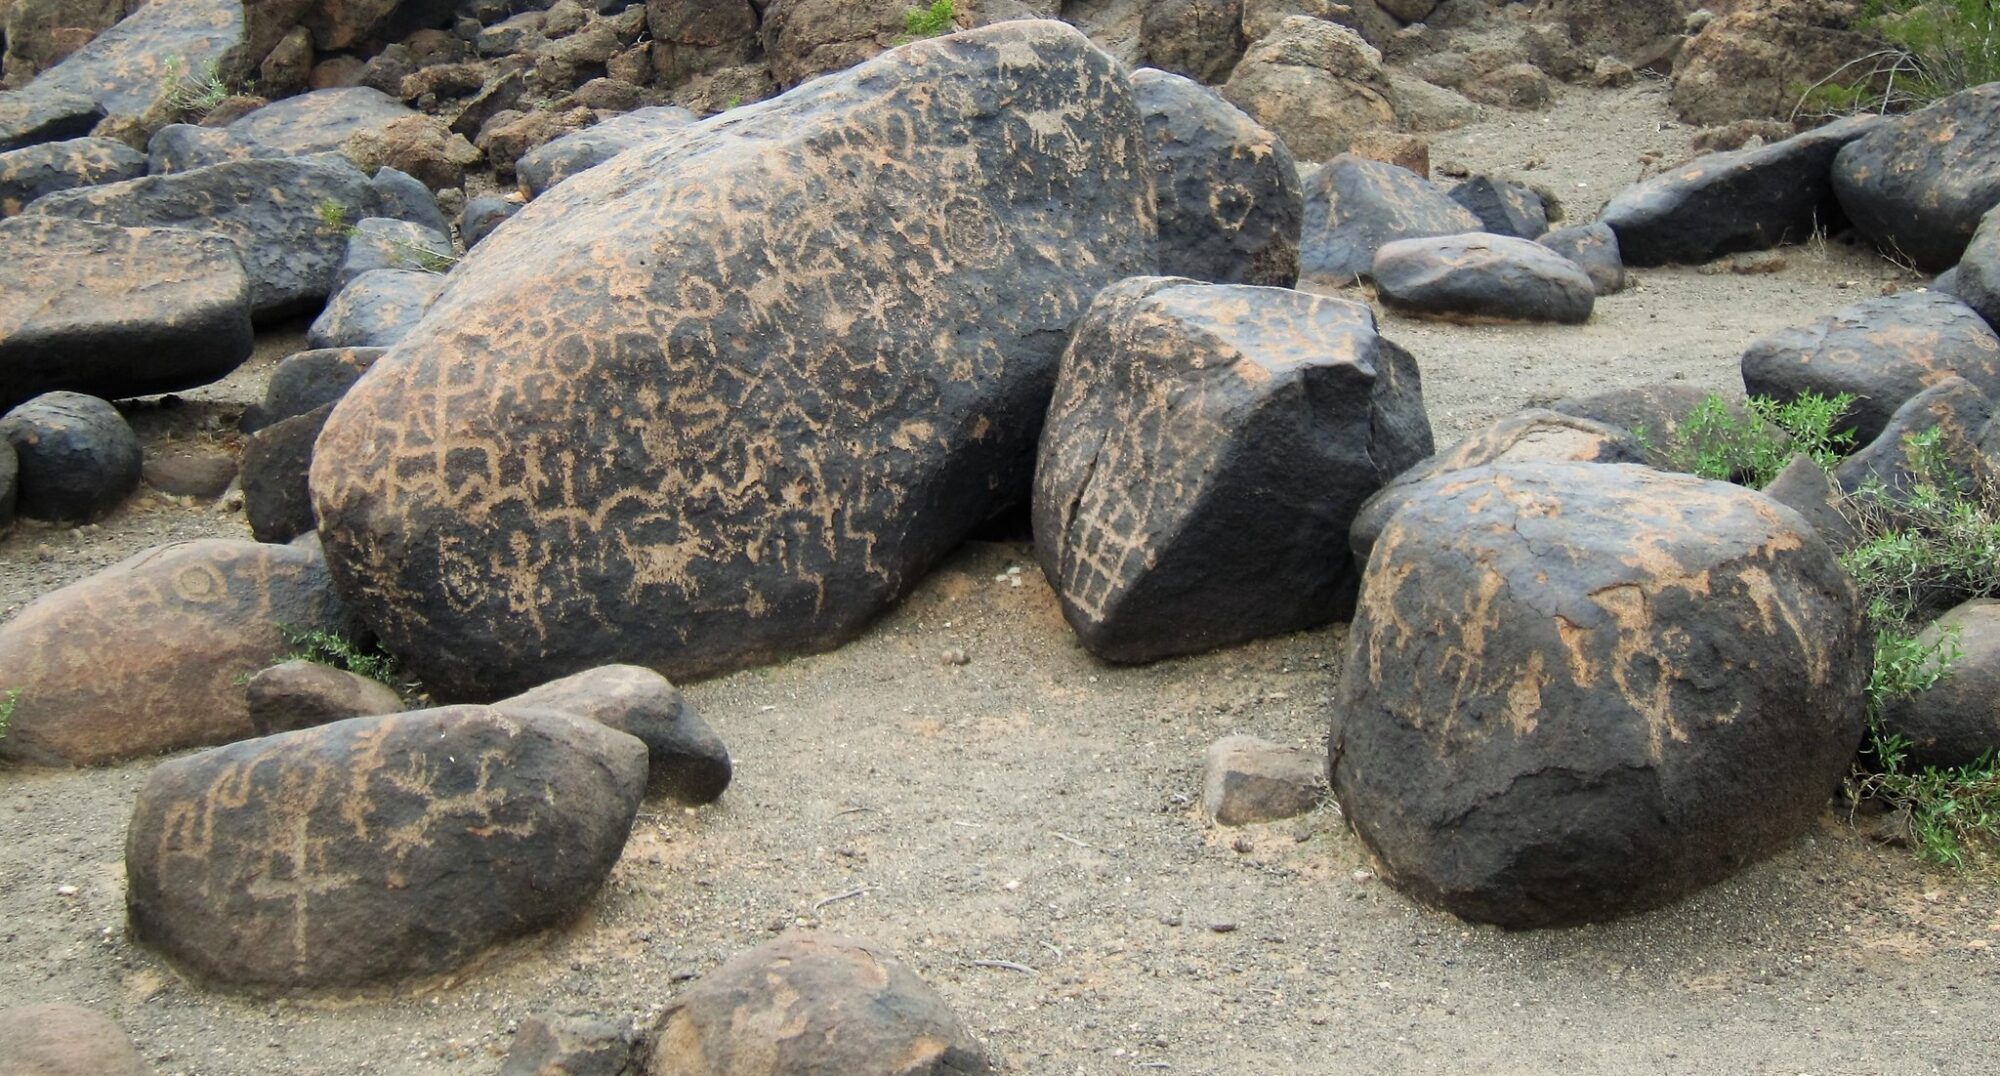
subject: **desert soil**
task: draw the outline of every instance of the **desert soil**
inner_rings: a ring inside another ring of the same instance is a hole
[[[935,985],[1012,1073],[1352,1072],[1965,1073],[2000,1071],[2000,885],[1919,865],[1906,850],[1870,843],[1830,808],[1819,831],[1781,854],[1678,905],[1608,925],[1559,932],[1499,933],[1415,905],[1381,883],[1336,811],[1236,832],[1206,826],[1197,805],[1203,748],[1232,732],[1318,747],[1347,632],[1339,626],[1137,669],[1104,666],[1077,648],[1023,540],[969,543],[863,639],[837,652],[690,686],[689,695],[733,749],[737,781],[719,805],[695,810],[649,801],[611,880],[580,921],[445,981],[372,997],[252,1002],[194,987],[124,935],[122,857],[125,821],[148,764],[91,772],[0,772],[0,960],[7,1003],[67,1000],[100,1008],[123,1024],[162,1074],[491,1074],[529,1014],[570,1011],[648,1020],[686,980],[786,928],[813,928],[873,938]],[[1750,261],[1767,272],[1646,271],[1582,328],[1465,327],[1385,317],[1386,331],[1418,356],[1441,445],[1519,407],[1620,385],[1673,379],[1740,394],[1735,359],[1752,337],[1914,280],[1834,239]],[[1523,178],[1559,191],[1577,220],[1639,175],[1641,154],[1681,155],[1689,133],[1669,123],[1661,85],[1611,92],[1568,89],[1549,112],[1505,115],[1434,140],[1434,161]],[[144,547],[204,535],[248,536],[239,514],[144,493],[104,524],[67,531],[23,524],[0,544],[0,614]],[[271,334],[256,360],[228,382],[134,414],[150,452],[231,442],[234,417],[299,335]]]

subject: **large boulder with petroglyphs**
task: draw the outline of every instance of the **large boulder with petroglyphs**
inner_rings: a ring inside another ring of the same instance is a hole
[[[1089,651],[1107,659],[1139,663],[1328,623],[1352,607],[1356,570],[1338,552],[1362,503],[1396,473],[1428,455],[1433,448],[1415,361],[1377,333],[1373,313],[1363,304],[1284,289],[1200,284],[1175,278],[1133,278],[1101,292],[1065,353],[1042,442],[1032,511],[1038,556],[1070,622]]]
[[[35,763],[94,765],[254,736],[240,679],[267,667],[287,650],[286,631],[337,630],[344,624],[323,559],[316,549],[209,538],[150,550],[38,599],[0,628],[0,693],[18,692],[11,724],[0,744],[0,756]]]
[[[1332,718],[1329,776],[1346,816],[1401,889],[1468,919],[1521,928],[1598,921],[1660,904],[1724,877],[1811,829],[1852,760],[1862,729],[1873,648],[1859,597],[1830,549],[1797,513],[1751,490],[1627,464],[1535,463],[1483,467],[1441,475],[1415,488],[1381,533],[1366,574]]]
[[[1043,20],[1005,24],[904,47],[854,70],[666,136],[553,187],[466,256],[424,320],[341,401],[320,439],[311,480],[322,534],[342,592],[420,678],[443,697],[495,697],[598,664],[639,663],[683,679],[842,644],[982,521],[1029,494],[1037,436],[1067,333],[1099,288],[1155,265],[1154,213],[1139,119],[1123,71],[1070,26]]]
[[[549,711],[504,713],[481,706],[460,706],[351,720],[253,740],[162,763],[138,793],[125,847],[130,931],[198,980],[260,992],[369,985],[446,972],[504,941],[565,921],[589,902],[618,859],[642,799],[647,773],[645,745],[598,722]]]

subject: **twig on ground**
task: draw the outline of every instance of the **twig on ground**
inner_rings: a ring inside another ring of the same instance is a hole
[[[971,960],[971,965],[975,967],[989,968],[1013,971],[1026,974],[1039,974],[1036,970],[1028,966],[1014,962],[1001,960],[982,960]]]
[[[865,895],[868,891],[866,887],[861,887],[850,891],[823,898],[812,905],[811,912],[816,915],[822,908],[840,901],[856,898]]]

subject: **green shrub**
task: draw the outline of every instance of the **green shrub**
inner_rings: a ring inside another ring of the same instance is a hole
[[[1832,116],[1866,112],[1889,112],[1913,109],[1972,86],[2000,80],[2000,7],[1989,0],[1870,0],[1856,28],[1881,38],[1888,47],[1848,63],[1814,85],[1802,88],[1794,116]]]
[[[1737,416],[1722,396],[1713,393],[1682,421],[1664,455],[1669,467],[1719,481],[1733,481],[1760,488],[1776,477],[1795,454],[1806,454],[1830,469],[1851,449],[1852,434],[1833,430],[1855,401],[1851,394],[1843,394],[1828,398],[1809,393],[1785,404],[1762,396],[1748,400],[1749,421]]]
[[[306,630],[283,626],[281,630],[286,641],[293,649],[286,660],[305,660],[334,667],[376,680],[399,690],[407,688],[401,669],[393,657],[376,649],[364,649],[339,634],[318,629]]]
[[[17,688],[0,695],[0,739],[5,739],[10,728],[12,719],[19,701],[19,692]]]
[[[904,19],[906,41],[935,37],[952,32],[955,28],[956,13],[954,0],[935,0],[926,8],[907,9]]]
[[[231,95],[231,90],[220,74],[218,62],[212,60],[204,62],[198,71],[190,71],[185,60],[176,57],[167,60],[162,77],[165,104],[176,113],[196,117],[206,116]]]

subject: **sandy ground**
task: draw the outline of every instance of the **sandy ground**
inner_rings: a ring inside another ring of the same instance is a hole
[[[819,928],[875,938],[935,985],[1013,1073],[1598,1072],[1831,1074],[2000,1072],[2000,885],[1936,871],[1858,836],[1829,810],[1820,831],[1773,859],[1675,906],[1606,926],[1518,935],[1474,927],[1413,904],[1379,882],[1335,811],[1239,832],[1206,826],[1196,805],[1202,749],[1218,736],[1242,732],[1317,747],[1346,634],[1340,626],[1138,669],[1105,667],[1077,648],[1024,543],[971,543],[858,643],[834,653],[691,686],[688,693],[733,749],[738,781],[719,805],[694,811],[650,801],[610,882],[580,921],[446,981],[376,997],[254,1003],[196,989],[124,936],[122,844],[127,815],[147,764],[83,773],[0,771],[0,957],[8,1002],[69,1000],[100,1008],[123,1024],[162,1074],[486,1074],[496,1070],[518,1020],[545,1010],[649,1019],[686,979],[787,927]],[[1890,266],[1833,242],[1789,250],[1775,273],[1650,271],[1582,328],[1472,328],[1385,318],[1385,330],[1418,355],[1441,443],[1521,406],[1611,386],[1674,378],[1737,393],[1736,357],[1750,338],[1906,281]],[[1435,157],[1555,186],[1579,219],[1639,173],[1639,153],[1682,149],[1687,134],[1666,124],[1659,88],[1567,92],[1552,112],[1509,116],[1436,140]],[[146,494],[104,524],[73,531],[24,526],[0,542],[0,612],[160,540],[247,533],[239,517]],[[150,448],[229,441],[227,420],[297,339],[275,337],[237,378],[139,418]],[[952,647],[971,657],[962,668],[939,660]]]

